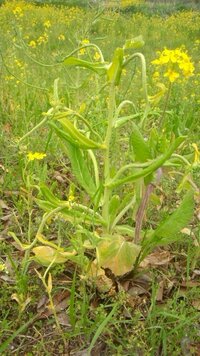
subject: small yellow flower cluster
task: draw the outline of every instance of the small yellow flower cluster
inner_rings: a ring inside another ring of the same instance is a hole
[[[23,17],[24,13],[23,15],[23,11],[21,7],[19,6],[18,6],[14,8],[12,12],[13,12],[13,14],[17,17]]]
[[[22,68],[24,67],[24,63],[21,61],[17,59],[14,60],[14,61],[17,67]]]
[[[63,41],[65,40],[65,36],[62,34],[61,34],[58,36],[58,40]]]
[[[28,46],[32,48],[36,48],[37,45],[35,41],[33,40],[31,40],[28,45]]]
[[[51,22],[48,20],[46,20],[43,24],[45,28],[50,28],[51,26]]]
[[[46,154],[44,153],[34,152],[36,153],[30,152],[27,154],[28,161],[38,160],[42,160],[45,156],[46,158]]]
[[[4,77],[5,81],[9,81],[14,80],[14,77],[11,75],[7,75]]]
[[[93,58],[94,58],[94,60],[98,61],[99,60],[101,56],[100,56],[99,52],[96,51]]]
[[[193,75],[194,70],[194,66],[191,60],[186,51],[185,51],[181,48],[177,48],[173,50],[171,50],[166,48],[161,52],[157,52],[158,56],[160,57],[156,59],[151,62],[152,64],[157,66],[157,68],[162,66],[165,70],[164,76],[168,78],[171,83],[173,83],[178,78],[182,75],[186,78],[187,78]],[[159,73],[158,71],[155,73]]]
[[[0,272],[4,272],[3,271],[7,273],[8,273],[7,268],[5,264],[6,263],[4,263],[0,261]]]
[[[91,42],[87,39],[83,39],[81,42],[82,47],[83,46],[90,43]],[[79,53],[80,55],[84,55],[86,51],[85,48],[81,48],[83,49],[80,49]]]
[[[48,42],[48,36],[45,32],[44,34],[40,36],[37,40],[37,44],[39,45],[44,44]]]

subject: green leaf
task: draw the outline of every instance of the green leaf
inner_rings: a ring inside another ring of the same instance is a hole
[[[161,223],[159,227],[155,230],[154,235],[166,242],[169,240],[188,224],[191,220],[193,216],[194,212],[195,203],[194,198],[194,194],[193,190],[190,190],[185,196],[182,202],[179,207],[174,213]]]
[[[116,85],[118,85],[120,80],[122,69],[123,62],[123,58],[124,52],[122,48],[117,48],[114,53],[113,59],[111,64],[107,72],[108,80]]]
[[[124,47],[125,51],[127,49],[134,49],[142,47],[145,43],[142,36],[140,36],[142,35],[138,36],[132,39],[126,40]]]
[[[115,120],[114,124],[114,128],[118,128],[126,124],[126,123],[134,118],[140,117],[141,115],[141,113],[138,113],[130,115],[127,116],[119,117]]]
[[[86,150],[91,149],[106,149],[105,145],[94,141],[90,139],[80,132],[67,117],[63,117],[63,118],[57,120],[62,126],[62,130],[58,127],[53,122],[49,122],[50,126],[54,128],[54,129],[58,135],[60,137],[64,139],[74,145]]]
[[[50,121],[49,124],[50,127],[56,132],[57,136],[63,140],[68,142],[77,147],[80,147],[81,146],[79,142],[78,141],[74,141],[74,139],[68,134],[58,127],[54,122]]]
[[[98,245],[97,249],[97,259],[99,266],[105,268],[109,268],[117,276],[122,275],[132,270],[134,264],[140,251],[140,246],[136,245],[131,242],[127,242],[122,236],[118,235],[112,235],[114,236],[107,237]]]
[[[85,68],[89,69],[95,72],[100,75],[102,75],[106,73],[108,66],[108,65],[106,62],[102,63],[91,62],[76,58],[77,57],[69,57],[65,59],[63,63],[67,66],[73,66]]]
[[[47,212],[49,212],[56,208],[57,206],[53,204],[48,201],[40,199],[35,199],[36,204],[42,209],[46,211]]]
[[[120,204],[120,197],[117,195],[113,195],[110,201],[109,208],[109,218],[111,225],[114,220]]]
[[[142,163],[147,161],[147,160],[151,159],[151,154],[148,145],[144,139],[141,133],[136,124],[133,123],[133,132],[131,133],[130,140],[130,148],[133,152],[135,157],[135,161],[142,162]]]
[[[127,235],[133,238],[135,234],[135,229],[133,227],[126,224],[122,225],[116,225],[114,229],[116,233],[117,233],[123,234],[124,235],[122,236]]]
[[[180,205],[175,212],[161,223],[157,228],[148,238],[144,240],[143,245],[143,252],[142,256],[143,258],[153,249],[157,246],[160,246],[172,243],[180,239],[180,232],[191,220],[193,216],[195,207],[194,194],[193,190],[190,190],[185,196],[183,200]]]
[[[81,208],[77,203],[75,207],[73,202],[72,204],[71,202],[71,207],[69,203],[69,208],[65,207],[58,213],[57,214],[67,221],[71,222],[72,224],[79,223],[83,223],[95,225],[101,225],[105,226],[106,224],[105,222],[99,214],[92,210],[85,207],[85,209]],[[50,212],[54,209],[58,207],[62,207],[62,204],[66,204],[66,202],[62,202],[58,205],[54,205],[46,201],[38,199],[35,200],[39,207],[48,212]]]
[[[158,158],[154,160],[154,162],[146,168],[139,170],[135,173],[121,179],[115,179],[115,178],[109,181],[106,185],[107,186],[111,188],[117,187],[123,184],[130,182],[134,182],[136,181],[140,178],[142,178],[146,177],[157,170],[158,168],[162,167],[165,162],[166,161],[170,158],[172,154],[183,141],[184,141],[185,137],[183,136],[184,137],[179,137],[172,142],[167,152]]]
[[[44,183],[40,185],[40,191],[45,199],[54,206],[59,206],[59,205],[61,202],[62,201],[58,199]]]
[[[88,167],[87,160],[84,153],[77,147],[75,147],[69,143],[66,143],[68,144],[62,146],[63,148],[66,152],[70,160],[72,168],[72,171],[76,178],[80,186],[92,197],[96,194],[97,188],[92,177]]]

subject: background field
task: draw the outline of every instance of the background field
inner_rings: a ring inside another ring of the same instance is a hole
[[[84,41],[96,44],[100,47],[106,60],[111,61],[114,49],[123,45],[126,40],[142,34],[145,44],[141,50],[145,57],[147,64],[148,95],[153,97],[159,91],[158,82],[167,85],[167,78],[162,75],[158,76],[152,61],[165,47],[170,49],[181,48],[189,53],[195,68],[194,75],[187,80],[181,77],[174,83],[166,114],[165,130],[176,134],[188,135],[188,151],[193,143],[200,144],[200,15],[198,2],[136,2],[132,5],[121,7],[82,1],[56,1],[46,2],[37,0],[34,4],[30,1],[6,1],[0,8],[1,67],[0,120],[0,245],[0,260],[9,272],[0,271],[1,293],[1,324],[0,337],[4,341],[35,315],[39,307],[38,300],[45,309],[47,300],[40,302],[45,293],[33,268],[25,276],[21,274],[20,263],[23,255],[7,232],[12,231],[26,241],[28,230],[32,240],[43,213],[35,206],[30,208],[30,199],[25,182],[26,159],[28,152],[46,152],[47,156],[43,162],[37,162],[31,169],[31,183],[36,185],[42,182],[49,184],[62,199],[67,195],[70,166],[59,146],[57,138],[50,135],[47,127],[42,127],[28,137],[18,151],[17,143],[19,139],[41,121],[44,113],[50,108],[53,102],[53,87],[55,79],[59,78],[59,94],[62,101],[75,110],[86,115],[93,128],[97,129],[101,137],[105,132],[105,123],[107,91],[100,97],[99,91],[104,82],[85,70],[69,69],[58,63]],[[198,261],[200,235],[199,224],[199,207],[191,229],[195,236],[195,243],[191,236],[171,249],[175,254],[173,266],[151,269],[150,286],[144,297],[139,294],[136,308],[124,292],[114,297],[99,295],[94,288],[86,286],[84,281],[80,282],[78,275],[73,279],[74,267],[70,266],[68,272],[62,264],[53,271],[54,296],[74,288],[74,299],[70,301],[71,313],[75,315],[73,328],[64,318],[63,329],[69,343],[70,355],[84,355],[85,350],[90,344],[98,328],[100,334],[93,355],[181,355],[186,355],[189,347],[191,355],[198,355],[200,350],[199,303],[199,281],[191,280],[195,270],[198,276],[200,266]],[[65,354],[60,336],[55,330],[53,317],[39,319],[28,329],[21,330],[4,355],[43,355]],[[122,83],[117,99],[119,103],[124,98],[134,101],[137,114],[144,110],[144,99],[140,84],[141,70],[139,62],[122,73]],[[153,201],[147,214],[150,220],[156,223],[158,214],[165,216],[176,204],[175,184],[181,182],[177,177],[177,181],[165,181],[160,199],[165,199],[164,209],[157,211]],[[164,107],[165,95],[158,103],[154,102],[149,118],[148,127],[156,126]],[[163,274],[169,286],[160,304],[156,298]],[[114,303],[118,310],[104,326],[104,321]],[[81,56],[96,62],[95,52],[91,50]],[[56,222],[56,228],[62,236],[67,226]],[[198,167],[194,176],[194,183],[199,187],[200,172]],[[133,112],[128,107],[123,114],[129,115]],[[120,153],[116,152],[116,160],[120,160]],[[65,293],[64,300],[69,297]]]

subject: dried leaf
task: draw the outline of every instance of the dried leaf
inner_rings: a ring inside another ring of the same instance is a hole
[[[5,215],[2,217],[0,219],[1,220],[5,222],[9,221],[10,219],[13,215],[12,212],[11,214]]]
[[[196,310],[200,311],[200,299],[196,299],[192,301],[192,305]]]
[[[97,290],[101,293],[105,293],[110,291],[113,285],[113,284],[112,280],[105,275],[105,271],[101,268],[98,265],[96,260],[94,260],[91,264],[88,272],[87,275],[90,279],[92,279],[96,286]]]
[[[69,291],[65,290],[62,291],[53,296],[53,302],[56,312],[59,313],[66,309],[68,307],[69,303],[69,299],[70,295]],[[46,296],[42,296],[42,297],[39,301],[37,306],[37,310],[40,315],[40,318],[46,318],[53,314],[51,308],[49,308],[49,301],[47,297]]]
[[[10,209],[6,203],[1,199],[0,200],[0,208],[3,209],[9,210]]]
[[[140,267],[143,268],[161,266],[166,265],[175,257],[168,252],[169,251],[157,251],[149,255],[140,263]]]
[[[183,281],[181,284],[181,286],[187,288],[191,288],[200,286],[200,282],[189,280],[191,281]]]
[[[57,314],[57,318],[59,322],[60,325],[66,326],[70,327],[71,326],[70,322],[69,317],[65,311],[61,311],[63,312]]]
[[[156,301],[161,302],[163,299],[164,285],[164,281],[160,281],[158,287],[156,294]]]
[[[187,228],[183,228],[181,231],[181,233],[185,234],[189,236],[194,236],[194,234],[191,229]]]
[[[193,272],[192,280],[195,276],[200,276],[200,270],[195,269]]]
[[[48,300],[47,296],[45,295],[43,295],[39,300],[37,306],[37,311],[38,313],[42,312],[42,308],[44,311],[44,307]]]
[[[128,293],[132,296],[139,296],[145,294],[149,294],[148,291],[141,286],[137,285],[136,285],[132,287],[128,290]]]

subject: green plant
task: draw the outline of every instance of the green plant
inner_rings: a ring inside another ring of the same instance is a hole
[[[103,139],[82,114],[63,104],[58,95],[58,78],[54,84],[54,97],[51,108],[44,115],[44,119],[20,140],[19,144],[34,131],[47,122],[52,131],[60,138],[60,145],[70,160],[72,171],[75,177],[75,181],[81,191],[86,193],[89,200],[87,204],[80,202],[83,192],[78,198],[74,197],[73,184],[69,193],[68,200],[61,200],[55,196],[49,188],[43,184],[37,185],[39,196],[36,201],[39,206],[46,211],[44,215],[34,240],[25,246],[14,236],[15,240],[20,243],[22,248],[35,254],[34,259],[46,266],[65,262],[70,259],[84,267],[85,272],[89,273],[93,267],[96,271],[96,275],[103,272],[102,268],[110,268],[115,275],[122,275],[137,267],[141,260],[157,246],[165,245],[180,239],[180,230],[192,219],[194,208],[194,195],[193,188],[189,189],[182,202],[175,212],[161,223],[155,230],[142,231],[142,224],[145,210],[151,193],[155,184],[160,180],[163,173],[162,167],[187,167],[187,172],[192,172],[193,153],[186,158],[181,154],[185,148],[186,136],[175,137],[164,132],[160,133],[155,127],[147,131],[148,123],[147,119],[150,110],[146,79],[146,65],[144,55],[138,52],[130,54],[131,51],[144,45],[140,36],[131,40],[127,40],[124,46],[115,50],[111,63],[105,61],[102,53],[98,46],[88,43],[81,46],[64,58],[63,64],[68,67],[78,67],[90,70],[98,76],[106,78],[103,88],[108,88],[106,130]],[[142,84],[145,102],[144,113],[137,122],[133,121],[134,115],[121,116],[121,112],[128,105],[134,106],[133,102],[127,100],[117,103],[117,93],[120,87],[121,72],[131,63],[137,59],[141,61]],[[46,223],[53,218],[63,218],[73,226],[73,236],[68,236],[71,243],[65,248],[53,242],[47,240],[43,233]],[[124,162],[114,166],[112,162],[113,152],[112,141],[117,131],[124,130],[125,124],[132,128],[131,134],[126,137],[122,147],[124,151]],[[80,59],[80,54],[87,50],[91,58],[91,49],[95,50],[95,55],[98,60],[94,62]],[[96,259],[93,263],[84,253],[89,249],[96,251],[95,255]],[[123,220],[130,209],[132,213],[132,224],[123,224]],[[127,183],[131,189],[127,192]],[[43,244],[35,247],[38,242]],[[177,149],[180,154],[174,154]]]

